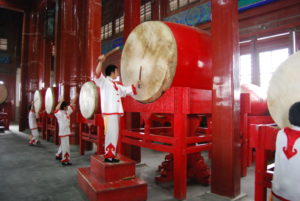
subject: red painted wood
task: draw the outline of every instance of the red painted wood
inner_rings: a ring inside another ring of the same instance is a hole
[[[121,155],[119,156],[120,162],[118,163],[108,163],[104,162],[104,158],[103,155],[92,155],[91,158],[91,172],[96,176],[98,180],[105,183],[110,182],[121,180],[122,180],[135,177],[135,162],[132,160]]]
[[[212,77],[211,66],[211,38],[208,33],[190,26],[183,25],[172,23],[164,22],[171,30],[173,34],[177,44],[177,61],[176,72],[171,86],[186,87],[205,89],[212,89],[212,82],[211,75]]]
[[[82,53],[84,54],[86,58],[82,64],[83,65],[86,72],[84,73],[89,77],[93,77],[96,66],[98,62],[98,58],[101,53],[101,26],[102,18],[101,20],[102,6],[102,0],[87,0],[86,3],[87,8],[86,9],[87,15],[87,19],[83,22],[86,27],[85,33],[88,37],[81,42],[86,42],[86,51]]]
[[[255,171],[255,201],[266,201],[267,193],[267,188],[271,188],[272,173],[271,175],[270,172],[267,172],[267,155],[266,155],[268,150],[274,151],[275,147],[276,137],[279,130],[276,128],[266,125],[257,125],[255,130],[257,131],[258,141],[258,142],[255,148],[256,148],[256,157],[255,164],[256,162]]]
[[[85,150],[86,150],[86,143],[89,142],[95,143],[97,146],[97,154],[103,154],[104,152],[104,146],[103,148],[104,140],[104,133],[103,135],[104,129],[104,125],[103,121],[102,116],[101,114],[95,114],[93,119],[89,120],[85,119],[80,113],[77,113],[77,121],[79,124],[79,140],[80,154],[83,155]]]
[[[90,201],[118,201],[122,200],[133,201],[142,201],[147,200],[147,183],[142,180],[138,178],[135,178],[127,180],[120,180],[115,182],[103,183],[99,182],[90,171],[90,168],[79,168],[78,171],[77,180],[80,186],[87,196]]]
[[[140,11],[141,1],[131,0],[124,0],[124,37],[125,41],[132,30],[139,24],[140,24]]]
[[[145,123],[144,128],[137,128],[125,127],[122,123],[121,132],[121,140],[122,144],[128,144],[160,151],[172,153],[174,156],[174,197],[177,199],[186,199],[187,160],[187,154],[191,153],[195,153],[211,149],[211,126],[208,122],[206,137],[190,135],[188,127],[191,120],[188,114],[203,114],[209,118],[211,111],[211,92],[207,90],[193,89],[185,87],[172,87],[167,90],[163,96],[155,102],[147,104],[141,104],[129,97],[125,98],[123,102],[125,112],[140,112],[141,122]],[[152,128],[152,122],[151,117],[153,113],[158,113],[160,115],[170,115],[171,128],[162,128],[156,129]],[[164,134],[160,134],[156,132],[164,132]],[[201,142],[201,146],[197,144]]]
[[[212,193],[230,198],[234,198],[240,194],[240,154],[239,111],[239,86],[238,61],[239,55],[238,46],[238,21],[237,0],[231,1],[212,0],[212,49],[213,55],[212,59],[213,73],[213,85],[212,108],[212,120],[213,124],[212,131],[213,135],[212,160],[211,189]]]

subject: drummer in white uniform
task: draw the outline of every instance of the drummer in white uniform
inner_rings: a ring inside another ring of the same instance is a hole
[[[57,153],[56,154],[56,159],[60,161],[64,166],[68,165],[72,165],[72,163],[70,163],[70,153],[69,136],[74,135],[71,133],[70,126],[70,116],[73,111],[74,111],[75,105],[77,98],[77,94],[71,101],[71,105],[68,105],[68,103],[62,99],[56,107],[54,114],[57,119],[59,125],[59,129],[60,145]]]
[[[38,114],[35,113],[35,110],[33,102],[30,107],[29,115],[28,116],[29,126],[31,133],[32,136],[29,142],[29,145],[33,145],[32,146],[37,144],[40,143],[39,140],[39,134],[37,126],[36,119],[38,118]]]
[[[138,82],[135,87],[135,85],[127,86],[123,86],[121,82],[118,81],[119,75],[118,68],[114,65],[108,65],[105,70],[106,77],[102,73],[102,65],[106,58],[106,55],[102,55],[98,57],[99,62],[96,69],[96,76],[95,83],[100,87],[101,99],[101,111],[103,115],[105,131],[104,130],[105,138],[105,153],[104,157],[106,162],[119,162],[119,159],[116,158],[116,152],[118,140],[119,130],[119,124],[120,116],[124,114],[121,98],[130,95],[136,95],[136,86],[140,86]]]
[[[300,176],[299,172],[300,168],[300,102],[295,102],[289,110],[289,121],[291,125],[291,128],[287,127],[280,130],[278,133],[276,141],[275,167],[272,184],[273,201],[278,201],[276,200],[285,201],[300,201],[300,189],[299,191]]]

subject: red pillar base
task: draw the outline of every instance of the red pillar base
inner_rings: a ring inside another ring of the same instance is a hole
[[[133,161],[122,156],[120,156],[120,163],[104,163],[103,161],[104,159],[102,155],[95,155],[91,157],[91,167],[83,168],[78,169],[77,179],[80,186],[86,194],[90,201],[117,201],[121,200],[134,201],[142,201],[147,200],[147,183],[139,178],[135,177],[135,164]]]

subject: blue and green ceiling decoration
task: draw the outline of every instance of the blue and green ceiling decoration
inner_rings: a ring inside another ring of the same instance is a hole
[[[163,19],[163,21],[165,21],[194,26],[201,23],[205,23],[211,21],[211,2],[208,2],[203,4],[199,5],[187,10],[185,10],[176,14]],[[263,5],[273,2],[278,0],[238,0],[238,8],[239,12],[243,11]],[[123,47],[124,43],[124,40],[123,35],[112,40],[103,42],[102,45],[102,54],[104,54],[116,47],[119,46]]]

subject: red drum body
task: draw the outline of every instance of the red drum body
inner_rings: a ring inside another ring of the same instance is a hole
[[[268,111],[267,100],[266,96],[267,96],[266,92],[262,90],[263,89],[258,86],[253,84],[245,84],[241,85],[241,93],[249,93],[250,99],[250,114],[255,115],[265,115],[269,113]]]
[[[171,30],[176,41],[177,47],[177,61],[176,72],[173,81],[172,86],[176,86],[196,88],[201,89],[212,89],[212,65],[211,42],[211,38],[209,34],[199,29],[192,27],[179,24],[164,22]]]
[[[98,114],[101,113],[100,106],[100,90],[93,81],[90,81],[83,84],[80,90],[79,99],[79,105],[80,111],[83,117],[87,119],[92,119],[94,116],[94,114]]]
[[[149,21],[141,24],[134,29],[130,34],[126,42],[122,53],[121,62],[121,75],[124,85],[131,85],[141,81],[141,87],[137,89],[137,94],[133,97],[140,102],[145,103],[149,103],[158,99],[166,90],[172,86],[183,87],[188,87],[202,89],[212,89],[211,47],[211,38],[209,34],[196,28],[173,23],[157,21]]]

